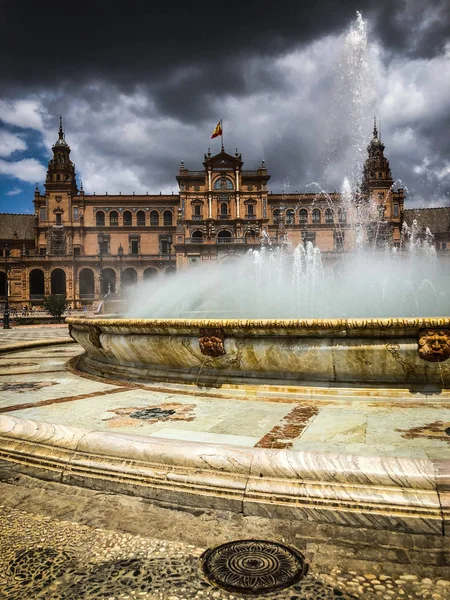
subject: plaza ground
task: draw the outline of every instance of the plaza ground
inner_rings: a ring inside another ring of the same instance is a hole
[[[354,530],[350,528],[240,515],[203,509],[175,510],[137,498],[46,482],[2,470],[0,487],[0,598],[148,598],[155,599],[216,598],[229,600],[240,597],[209,586],[199,569],[199,557],[206,548],[235,539],[263,539],[280,541],[296,547],[304,554],[310,567],[307,577],[292,588],[262,597],[292,600],[342,598],[382,599],[415,598],[447,599],[450,595],[450,568],[441,547],[432,536]],[[239,446],[332,452],[351,452],[367,455],[450,458],[450,392],[423,394],[399,389],[394,395],[381,392],[365,399],[353,389],[336,395],[325,389],[314,392],[306,387],[295,394],[278,389],[253,389],[249,394],[238,388],[203,389],[181,384],[149,384],[100,379],[80,373],[76,364],[82,348],[68,339],[67,326],[23,327],[0,332],[0,413],[18,417],[93,430],[136,434],[159,438]],[[26,347],[50,340],[52,344],[42,347]],[[5,351],[16,343],[17,352]]]

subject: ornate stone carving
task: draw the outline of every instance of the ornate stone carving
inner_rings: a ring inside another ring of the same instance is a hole
[[[429,362],[441,362],[450,358],[450,329],[424,329],[419,332],[418,343],[418,349],[419,357]]]
[[[224,346],[225,333],[224,333],[223,329],[215,328],[200,328],[199,335],[199,345],[201,353],[204,355],[212,357],[217,357],[225,355],[226,353]]]
[[[102,345],[100,339],[100,334],[102,333],[100,328],[96,326],[90,328],[89,335],[89,340],[96,348],[101,349],[102,349]]]

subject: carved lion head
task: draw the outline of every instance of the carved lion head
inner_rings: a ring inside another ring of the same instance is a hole
[[[431,362],[441,362],[450,358],[450,330],[446,329],[438,329],[434,330],[430,329],[426,329],[419,332],[419,337],[418,341],[419,347],[418,351],[421,359]]]

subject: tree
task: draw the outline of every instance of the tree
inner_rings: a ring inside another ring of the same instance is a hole
[[[58,319],[58,322],[61,322],[61,316],[66,308],[66,294],[53,294],[49,296],[43,298],[43,303],[44,307],[50,314]]]

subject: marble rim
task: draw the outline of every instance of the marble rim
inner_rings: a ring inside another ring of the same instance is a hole
[[[206,506],[210,508],[241,512],[248,516],[270,516],[308,520],[397,531],[407,531],[442,536],[444,523],[448,518],[449,460],[395,456],[377,456],[270,449],[181,441],[130,434],[95,431],[21,418],[11,415],[0,415],[0,459],[8,475],[15,472],[46,480],[98,490],[139,496],[157,502],[179,506]]]
[[[424,317],[402,318],[379,318],[305,319],[301,320],[295,319],[187,319],[130,319],[126,318],[68,317],[65,322],[74,326],[78,325],[91,327],[95,326],[107,329],[117,327],[148,330],[156,328],[186,329],[215,328],[233,329],[296,330],[314,330],[397,329],[417,330],[427,328],[450,328],[450,317]]]

